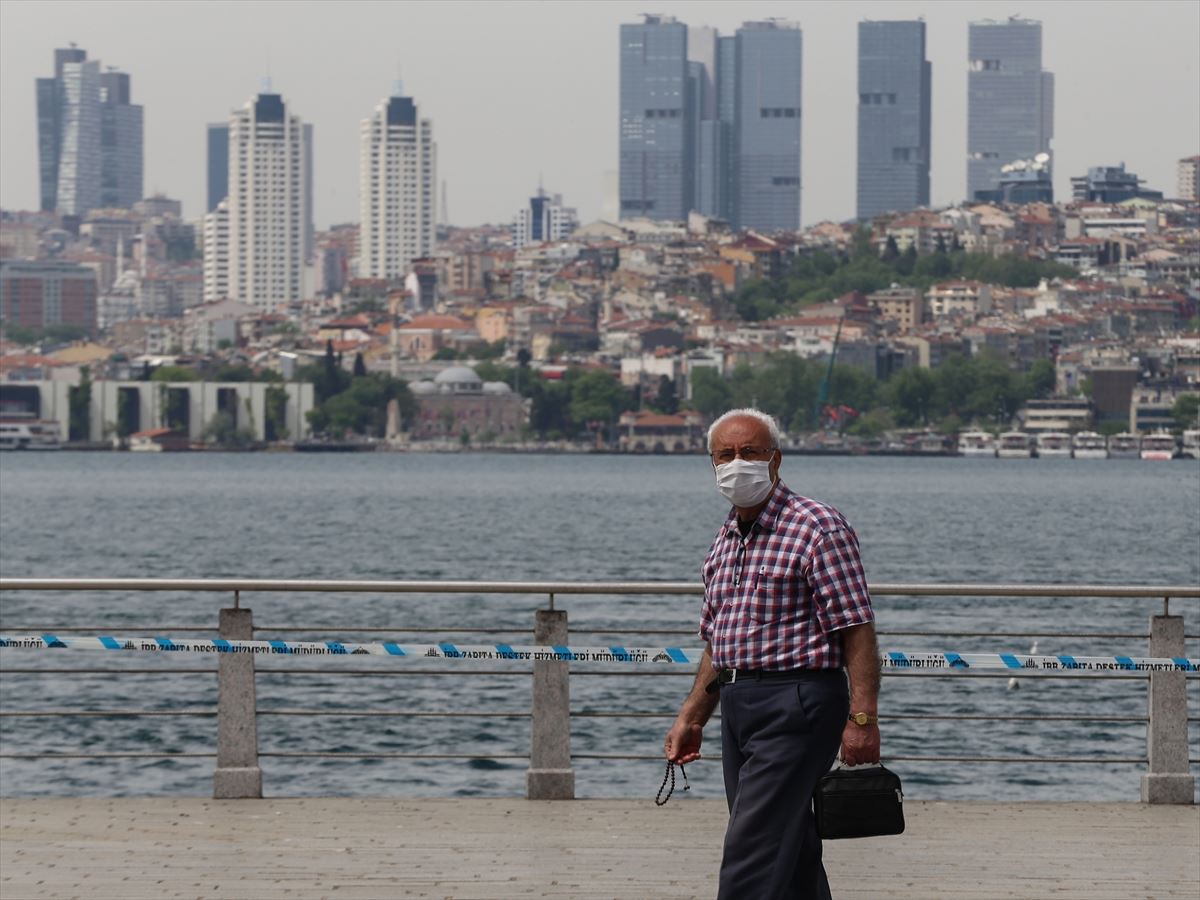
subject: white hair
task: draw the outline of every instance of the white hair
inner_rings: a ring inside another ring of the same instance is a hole
[[[727,411],[717,418],[710,426],[707,433],[707,447],[710,454],[712,453],[714,436],[719,427],[731,419],[741,417],[753,418],[763,424],[768,430],[772,444],[769,449],[780,449],[782,438],[779,426],[775,418],[757,409],[751,408],[740,408]]]

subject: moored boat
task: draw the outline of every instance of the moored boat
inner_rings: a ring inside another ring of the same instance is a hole
[[[1032,458],[1033,441],[1031,436],[1025,432],[1015,431],[1003,432],[999,437],[997,448],[997,457],[1002,458]]]
[[[987,432],[973,431],[960,433],[957,446],[959,455],[967,457],[996,457],[996,441],[994,436]]]
[[[1108,454],[1110,458],[1119,459],[1117,458],[1133,459],[1140,458],[1140,439],[1137,435],[1126,432],[1117,434],[1110,436],[1108,440]]]
[[[1176,451],[1176,443],[1174,435],[1163,432],[1159,432],[1143,436],[1141,442],[1140,456],[1142,460],[1165,461],[1173,459]]]
[[[19,416],[7,416],[0,420],[0,450],[56,450],[61,449],[60,431],[58,422],[53,420],[42,420]]]
[[[1200,429],[1188,429],[1183,431],[1180,453],[1181,457],[1188,457],[1196,459],[1200,459]]]
[[[1100,433],[1087,431],[1077,433],[1072,440],[1072,451],[1075,459],[1106,459],[1108,455],[1105,439]]]
[[[1072,454],[1072,442],[1069,434],[1062,432],[1046,432],[1037,436],[1036,441],[1037,454],[1039,458],[1070,458]]]

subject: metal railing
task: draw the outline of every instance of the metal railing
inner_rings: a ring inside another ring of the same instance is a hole
[[[0,759],[143,759],[216,757],[214,797],[261,797],[263,759],[528,759],[526,789],[531,798],[572,798],[575,792],[573,760],[658,760],[658,756],[571,751],[572,724],[595,720],[673,719],[675,710],[570,709],[571,677],[633,678],[694,677],[691,667],[603,669],[553,661],[533,661],[526,669],[463,667],[378,670],[368,673],[338,665],[286,670],[257,668],[254,655],[220,655],[217,667],[179,666],[48,668],[3,665],[2,673],[122,676],[134,674],[218,674],[217,707],[91,709],[78,707],[15,709],[4,703],[0,718],[188,717],[217,719],[217,751],[14,751],[0,747]],[[548,598],[547,608],[536,610],[532,631],[536,645],[568,645],[567,611],[555,608],[555,596],[645,596],[701,595],[700,584],[673,582],[620,582],[350,581],[253,579],[77,579],[1,578],[0,592],[178,592],[232,595],[234,605],[220,610],[218,632],[226,640],[251,640],[257,634],[327,633],[330,625],[256,625],[242,594],[303,593],[513,595]],[[1025,714],[906,712],[885,714],[885,721],[1055,723],[1147,724],[1145,756],[1134,756],[897,754],[887,759],[947,763],[1115,763],[1147,766],[1140,785],[1144,802],[1193,802],[1195,783],[1189,768],[1188,725],[1186,678],[1183,672],[1087,674],[1086,680],[1147,681],[1147,715],[1114,714],[1095,710]],[[513,719],[530,721],[530,753],[261,750],[256,723],[260,717]],[[337,709],[259,706],[257,695],[259,680],[285,674],[290,678],[444,676],[496,679],[529,677],[533,670],[530,710]],[[870,591],[876,599],[912,597],[931,602],[968,598],[1114,598],[1130,601],[1162,601],[1162,612],[1151,616],[1149,632],[1114,631],[1058,632],[1060,636],[1100,639],[1148,639],[1150,657],[1185,656],[1184,617],[1170,614],[1171,601],[1200,599],[1198,586],[994,584],[873,584]],[[444,627],[338,627],[347,634],[529,634],[529,627],[474,628],[457,624]],[[1034,638],[1047,636],[1046,631],[896,630],[880,637]],[[112,626],[3,622],[6,633],[111,633]],[[888,678],[1012,679],[1012,672],[887,671]],[[687,632],[664,628],[590,627],[570,632],[575,636],[590,634],[685,637]],[[156,634],[212,631],[202,625],[154,625]],[[1079,678],[1068,672],[1020,672],[1022,679]]]

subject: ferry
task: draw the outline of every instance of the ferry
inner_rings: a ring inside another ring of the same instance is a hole
[[[1037,454],[1039,458],[1072,458],[1072,440],[1069,434],[1061,432],[1046,432],[1037,436],[1036,441]]]
[[[1108,454],[1110,458],[1119,459],[1119,458],[1132,459],[1140,458],[1140,440],[1137,435],[1125,432],[1110,436],[1108,443]]]
[[[1033,442],[1031,436],[1023,432],[1017,431],[1003,432],[999,437],[997,452],[998,458],[1032,458]]]
[[[1183,431],[1180,455],[1185,458],[1189,457],[1196,459],[1200,459],[1200,429],[1188,429]]]
[[[59,425],[57,421],[14,417],[0,420],[0,450],[61,450],[61,443]]]
[[[1141,443],[1140,456],[1142,460],[1165,461],[1173,459],[1176,451],[1176,441],[1173,435],[1163,432],[1159,432],[1143,436]]]
[[[957,447],[959,455],[966,457],[996,457],[996,441],[994,436],[986,432],[969,431],[960,434]]]
[[[1075,459],[1106,459],[1108,455],[1105,438],[1099,433],[1087,431],[1077,433],[1072,440],[1073,455]]]

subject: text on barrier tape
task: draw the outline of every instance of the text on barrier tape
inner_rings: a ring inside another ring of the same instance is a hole
[[[483,645],[462,645],[446,642],[427,645],[401,645],[394,643],[355,643],[332,641],[311,641],[192,639],[96,636],[64,637],[45,635],[0,636],[0,648],[98,650],[167,653],[175,652],[198,653],[312,656],[374,655],[398,658],[494,661],[542,661],[695,664],[702,658],[702,652],[675,647],[595,647]],[[1159,671],[1200,672],[1200,659],[1172,657],[1087,656],[936,652],[907,653],[892,651],[881,654],[881,665],[889,669],[933,669],[955,671],[974,669],[996,669],[1058,671]]]

